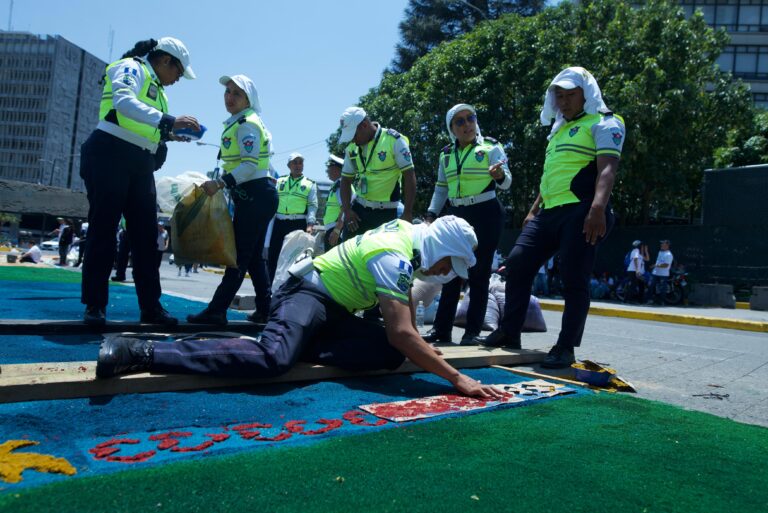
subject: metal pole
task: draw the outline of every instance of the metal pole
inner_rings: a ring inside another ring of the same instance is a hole
[[[14,1],[12,0],[10,2],[9,16],[8,23],[8,31],[10,32],[12,28],[12,21],[13,9]]]

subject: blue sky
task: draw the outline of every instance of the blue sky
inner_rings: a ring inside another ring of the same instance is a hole
[[[171,115],[189,114],[196,116],[209,130],[203,141],[217,144],[223,122],[228,116],[223,103],[223,87],[217,83],[220,75],[244,73],[254,80],[259,92],[265,124],[274,135],[275,167],[280,173],[287,172],[286,162],[289,151],[297,150],[305,156],[305,174],[314,179],[325,179],[324,164],[327,157],[326,137],[337,128],[341,112],[379,82],[383,70],[391,61],[399,37],[397,28],[408,0],[388,0],[384,2],[341,0],[322,2],[307,0],[256,1],[231,3],[168,0],[117,2],[74,0],[14,0],[11,29],[40,34],[60,35],[105,61],[109,61],[109,33],[114,30],[113,61],[140,40],[168,35],[181,39],[190,50],[192,66],[198,78],[192,81],[183,80],[167,89]],[[194,144],[172,143],[166,164],[158,174],[174,176],[188,170],[207,171],[215,166],[216,148]],[[0,27],[7,30],[11,0],[0,0]],[[120,9],[119,5],[131,6],[130,12]]]

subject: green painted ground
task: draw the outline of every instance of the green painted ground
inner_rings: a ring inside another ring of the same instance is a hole
[[[182,512],[283,511],[321,512],[364,511],[430,512],[513,511],[550,512],[768,512],[768,430],[633,397],[603,393],[500,411],[392,429],[368,435],[339,438],[308,446],[217,457],[104,476],[71,480],[39,488],[8,492],[0,498],[0,510],[18,512],[112,511],[119,512],[174,511]]]
[[[39,282],[64,283],[81,283],[81,274],[77,272],[67,271],[63,269],[46,267],[42,266],[38,267],[30,267],[26,266],[22,267],[0,266],[0,280]]]

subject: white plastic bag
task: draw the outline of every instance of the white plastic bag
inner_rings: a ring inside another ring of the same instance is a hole
[[[295,261],[301,255],[308,249],[314,250],[316,241],[315,236],[302,230],[296,230],[291,232],[284,237],[281,251],[279,255],[278,262],[272,286],[273,293],[277,291],[282,284],[288,279],[288,270]]]
[[[156,178],[156,191],[157,203],[160,210],[163,214],[171,215],[178,202],[185,196],[192,191],[195,185],[200,185],[209,179],[205,175],[198,172],[189,171],[175,177],[164,177]]]
[[[414,305],[418,305],[419,301],[423,302],[424,306],[428,308],[432,303],[437,295],[440,294],[442,288],[442,284],[429,282],[417,278],[414,279],[411,291],[412,300]]]

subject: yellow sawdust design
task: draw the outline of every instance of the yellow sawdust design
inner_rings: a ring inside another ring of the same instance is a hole
[[[0,445],[0,479],[8,483],[19,483],[22,479],[21,475],[24,470],[31,469],[40,472],[57,473],[68,475],[74,475],[77,471],[66,459],[38,453],[12,453],[16,449],[36,445],[40,442],[28,440],[9,440]]]

